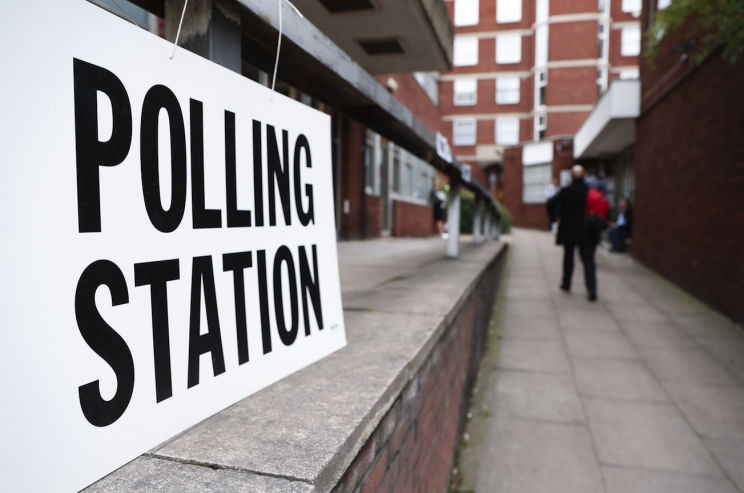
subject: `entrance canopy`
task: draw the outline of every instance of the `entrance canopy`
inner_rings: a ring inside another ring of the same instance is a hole
[[[574,158],[579,159],[608,157],[616,154],[635,142],[636,134],[636,120],[640,113],[640,80],[615,80],[601,97],[575,136],[574,143]]]

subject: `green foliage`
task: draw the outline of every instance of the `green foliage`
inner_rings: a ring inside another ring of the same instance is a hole
[[[511,226],[512,222],[511,216],[508,210],[501,202],[497,200],[496,202],[501,216],[501,233],[506,234],[510,233]]]
[[[473,230],[473,222],[475,206],[475,194],[463,188],[461,191],[461,203],[460,226],[460,234],[472,234]]]
[[[713,50],[721,46],[723,50],[723,56],[733,63],[740,61],[744,55],[744,0],[672,0],[671,4],[663,10],[656,12],[654,25],[646,33],[647,40],[645,58],[652,67],[662,41],[672,35],[678,34],[684,43],[694,36],[699,47],[691,57],[694,63],[699,64],[709,56]]]
[[[462,188],[461,195],[460,234],[472,234],[473,230],[473,222],[475,207],[475,194]],[[501,216],[501,231],[504,235],[510,232],[511,224],[511,217],[508,211],[501,202],[496,201],[499,212]]]

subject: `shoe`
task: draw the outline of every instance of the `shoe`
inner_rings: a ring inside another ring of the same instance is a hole
[[[569,291],[570,293],[570,287],[566,286],[562,284],[559,286],[560,290],[561,290],[568,293]]]
[[[591,302],[595,302],[597,299],[597,294],[593,292],[590,292],[588,295],[588,300]]]

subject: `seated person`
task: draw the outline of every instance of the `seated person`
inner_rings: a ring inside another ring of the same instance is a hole
[[[618,214],[615,222],[611,222],[609,227],[607,233],[612,244],[611,252],[624,252],[626,239],[631,238],[632,234],[633,212],[629,200],[624,198],[620,200],[618,207]]]

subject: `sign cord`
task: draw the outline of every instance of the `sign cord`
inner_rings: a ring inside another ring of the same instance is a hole
[[[178,40],[180,35],[182,24],[185,14],[186,9],[188,2],[188,0],[186,0],[183,8],[182,15],[180,20],[178,29],[173,48],[173,51],[171,56],[170,59],[172,59],[175,53],[176,49],[178,45]]]
[[[273,73],[271,89],[271,96],[269,101],[272,101],[275,89],[276,75],[278,67],[283,29],[282,8],[282,2],[286,1],[295,12],[302,18],[305,18],[302,14],[292,2],[288,0],[278,0],[279,14],[279,33],[275,63]]]
[[[112,1],[117,8],[132,22],[135,26],[140,27],[127,13],[127,12],[118,5],[115,0],[112,0]]]

